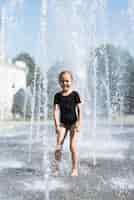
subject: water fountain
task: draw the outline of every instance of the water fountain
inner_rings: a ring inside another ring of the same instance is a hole
[[[42,81],[40,77],[37,84],[38,69],[36,65],[33,83],[32,114],[31,121],[25,125],[12,130],[8,129],[4,136],[0,135],[1,141],[5,142],[1,149],[4,147],[6,151],[2,156],[6,155],[9,160],[15,155],[15,163],[10,162],[6,164],[0,165],[3,175],[13,174],[9,179],[14,175],[16,186],[14,192],[22,190],[29,195],[31,191],[35,194],[33,198],[41,191],[45,195],[45,199],[48,200],[59,197],[53,192],[58,192],[58,183],[62,182],[62,188],[64,193],[66,193],[64,185],[67,181],[69,192],[67,195],[73,199],[72,195],[79,193],[80,199],[87,198],[82,196],[81,191],[85,191],[88,195],[87,199],[92,198],[92,193],[97,196],[93,196],[93,199],[107,199],[104,193],[105,198],[99,196],[103,189],[107,189],[111,192],[119,192],[125,188],[127,184],[124,177],[119,170],[124,174],[127,170],[132,171],[129,167],[127,163],[123,163],[126,168],[121,165],[124,155],[129,148],[131,138],[128,138],[123,134],[122,139],[118,138],[117,132],[120,134],[118,127],[110,129],[112,121],[111,104],[110,83],[109,74],[111,73],[109,69],[109,60],[106,43],[107,39],[106,31],[105,27],[102,34],[102,40],[98,39],[98,24],[104,24],[105,14],[107,9],[105,0],[92,0],[91,2],[79,0],[60,1],[56,0],[51,1],[41,0],[40,17],[39,46],[37,51],[41,58],[42,64],[40,70],[43,74],[44,78],[43,83],[45,87],[41,87]],[[79,179],[71,181],[68,176],[68,172],[70,168],[70,164],[66,155],[63,163],[63,182],[57,181],[58,177],[54,179],[51,173],[51,156],[53,148],[50,147],[54,144],[54,131],[53,126],[47,117],[48,109],[47,105],[49,100],[47,94],[48,81],[47,78],[47,72],[56,60],[64,60],[65,66],[73,71],[76,86],[82,97],[84,114],[83,127],[81,131],[79,146],[81,159],[80,162],[80,178],[82,182],[79,186]],[[100,105],[100,96],[101,92],[98,90],[100,82],[106,97],[106,107],[107,115],[104,121],[98,117],[99,113],[98,109]],[[99,65],[99,59],[96,53],[96,50],[100,44],[100,40],[103,42],[102,56],[104,59],[104,77],[100,80],[98,75]],[[44,103],[44,121],[41,121],[41,96],[44,92],[45,105]],[[17,2],[25,3],[25,1],[12,1],[9,7],[16,8]],[[38,95],[38,103],[36,120],[35,121],[36,95]],[[122,99],[121,110],[121,115],[123,114],[124,104],[124,99]],[[2,57],[5,57],[5,50],[2,46]],[[116,135],[115,140],[111,137],[109,141],[109,135]],[[55,33],[55,39],[53,37],[51,24]],[[3,29],[2,31],[2,38],[6,37]],[[123,177],[122,181],[123,185],[120,184],[120,177]],[[128,188],[133,190],[133,184]],[[124,127],[124,122],[122,121],[122,130]],[[90,191],[88,187],[91,180]],[[10,198],[14,198],[10,192]],[[0,198],[1,196],[1,187],[0,189]],[[2,13],[6,13],[6,9]],[[8,167],[8,171],[4,170]],[[72,188],[75,190],[72,193]],[[24,114],[24,121],[26,119]],[[24,162],[17,162],[21,160]],[[64,167],[67,169],[66,173]],[[119,179],[115,177],[118,175]],[[132,164],[131,159],[129,162]],[[86,170],[84,172],[84,166]],[[8,144],[5,148],[6,143]],[[128,182],[128,177],[126,176]]]
[[[1,70],[3,73],[4,74],[5,67],[7,67],[7,72],[8,74],[8,69],[13,72],[10,72],[13,74],[16,67],[16,66],[11,65],[11,63],[7,57],[9,45],[9,40],[8,42],[9,36],[8,32],[9,34],[10,29],[16,22],[16,17],[15,13],[16,7],[17,6],[22,4],[22,1],[11,1],[9,2],[5,1],[2,5],[0,11],[0,49],[0,60]],[[11,104],[10,106],[13,97],[13,93],[12,96],[12,97],[5,94],[5,96],[1,91],[1,97],[0,114],[0,118],[1,120],[5,120],[7,118],[11,118],[11,114],[10,109],[11,111]],[[10,79],[13,79],[11,78],[9,76],[7,81],[11,83],[8,84],[12,84],[12,91],[13,89],[14,85]],[[9,101],[5,98],[9,98],[10,99]],[[12,71],[11,69],[11,68],[15,68]],[[7,86],[8,88],[9,90],[9,86]],[[11,91],[8,92],[11,93]],[[7,89],[6,86],[5,88]],[[12,75],[11,76],[12,78]]]
[[[47,69],[48,71],[47,62],[47,24],[48,18],[47,20],[48,14],[48,1],[46,0],[42,0],[41,13],[40,25],[41,27],[41,31],[40,40],[42,45],[43,43],[44,52],[42,54],[45,60],[43,68],[44,80],[44,95],[45,99],[44,112],[44,119],[47,120],[47,116],[48,110],[47,105],[48,101],[47,94]],[[50,167],[49,154],[48,150],[47,141],[47,137],[46,135],[48,131],[48,130],[46,127],[44,134],[43,142],[44,146],[44,154],[43,158],[44,174],[44,182],[45,196],[46,200],[49,200],[49,185]]]

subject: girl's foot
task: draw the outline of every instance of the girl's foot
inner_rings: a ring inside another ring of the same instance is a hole
[[[52,175],[54,176],[58,176],[59,172],[59,163],[55,160],[53,160],[52,167]]]
[[[73,169],[72,172],[71,176],[78,176],[78,170],[77,169]]]

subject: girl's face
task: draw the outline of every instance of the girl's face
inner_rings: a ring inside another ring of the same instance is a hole
[[[70,74],[68,73],[64,73],[61,78],[60,83],[60,85],[64,92],[67,92],[71,89],[72,85],[72,79]]]

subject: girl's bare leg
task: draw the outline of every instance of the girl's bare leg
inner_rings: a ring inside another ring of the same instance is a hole
[[[55,134],[57,134],[56,137],[57,135],[56,141],[57,139],[56,143],[55,158],[54,162],[53,163],[53,169],[54,167],[53,174],[55,176],[57,176],[59,172],[59,162],[56,162],[61,160],[61,151],[62,145],[64,142],[64,140],[67,134],[67,132],[66,128],[62,127],[60,127],[57,133]]]
[[[64,142],[64,140],[67,134],[67,129],[64,127],[60,127],[59,132],[57,134],[57,146],[61,146]]]
[[[72,131],[71,129],[70,136],[70,149],[72,156],[72,172],[71,176],[77,176],[78,174],[78,159],[77,144],[77,140],[79,133],[79,132],[74,129]]]
[[[60,160],[61,158],[61,149],[64,142],[64,140],[67,134],[67,129],[64,127],[60,127],[58,132],[57,135],[57,141],[55,154],[55,158],[56,160]]]

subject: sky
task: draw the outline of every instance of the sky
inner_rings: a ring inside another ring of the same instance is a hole
[[[117,12],[121,9],[126,9],[128,5],[128,0],[117,0],[119,1],[115,0],[109,0],[108,3],[109,11],[110,9],[113,13],[113,11],[117,11]]]
[[[55,4],[56,0],[49,0],[48,9],[48,19],[46,23],[47,33],[47,45],[45,43],[45,35],[44,38],[43,45],[41,45],[39,41],[40,27],[41,5],[41,0],[0,0],[0,13],[2,12],[2,8],[5,7],[8,18],[5,28],[5,41],[6,53],[8,58],[13,58],[18,54],[22,52],[28,52],[32,56],[33,56],[36,62],[39,63],[41,55],[45,48],[47,46],[47,55],[49,58],[49,60],[54,60],[62,58],[70,59],[72,55],[74,49],[71,47],[72,43],[70,34],[68,30],[73,29],[76,25],[77,32],[78,32],[77,36],[80,40],[79,49],[82,48],[82,44],[86,44],[87,33],[82,33],[89,28],[90,33],[90,26],[87,26],[87,29],[82,26],[78,27],[75,23],[75,17],[73,22],[71,18],[72,15],[70,10],[69,3],[73,0],[64,0],[62,5],[60,2],[59,7],[55,9]],[[130,30],[131,26],[131,22],[130,18],[127,13],[128,7],[128,0],[107,0],[107,8],[105,12],[105,22],[107,25],[107,39],[114,43],[121,43],[126,48],[132,49],[132,45],[133,35]],[[103,29],[103,26],[97,25],[101,27],[97,33],[98,41],[101,41]],[[89,2],[93,2],[96,0],[82,0],[84,5],[85,1],[90,8]],[[82,15],[82,21],[83,24],[87,24],[86,19]],[[83,13],[86,8],[86,12],[88,13],[88,7],[84,8],[83,5]],[[78,52],[75,56],[79,57],[78,56],[80,52]],[[60,13],[60,9],[65,11]],[[62,45],[64,44],[66,40],[66,44]],[[96,16],[99,18],[99,15]],[[105,0],[101,0],[102,2]],[[1,29],[1,22],[0,27]]]

